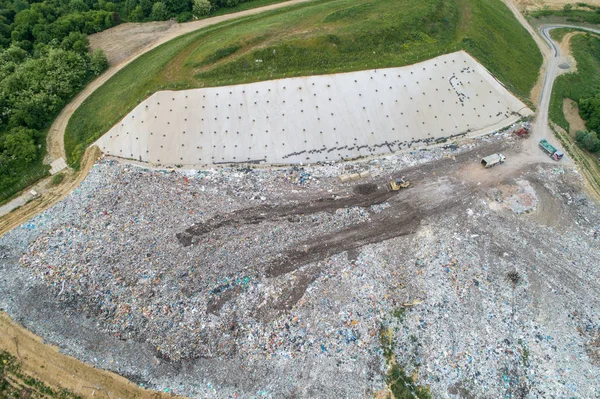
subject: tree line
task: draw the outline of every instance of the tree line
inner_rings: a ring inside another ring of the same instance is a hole
[[[587,98],[581,98],[578,103],[580,115],[585,121],[587,130],[581,130],[576,133],[576,142],[583,148],[591,152],[596,152],[600,151],[600,139],[597,134],[600,130],[600,93],[595,94],[597,95]]]
[[[60,111],[90,80],[104,71],[109,66],[102,51],[90,52],[87,35],[107,29],[125,21],[141,22],[174,18],[181,22],[212,13],[220,7],[231,7],[239,4],[239,0],[43,0],[0,0],[0,201],[4,200],[25,187],[33,181],[47,173],[48,167],[43,165],[47,129]]]

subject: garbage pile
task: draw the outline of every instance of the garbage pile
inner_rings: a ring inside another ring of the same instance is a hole
[[[478,166],[477,145],[505,146],[508,133],[472,142],[342,165],[328,164],[289,168],[223,168],[199,171],[177,171],[144,169],[108,159],[98,163],[86,179],[66,200],[0,238],[0,293],[0,306],[21,321],[34,316],[22,298],[48,288],[63,318],[85,315],[105,338],[84,347],[71,344],[80,331],[57,332],[50,320],[37,326],[37,332],[99,366],[114,369],[146,386],[192,397],[368,397],[385,388],[386,366],[379,335],[381,328],[392,328],[394,356],[399,366],[436,397],[593,397],[600,391],[600,364],[597,359],[600,324],[600,209],[581,192],[573,170],[553,171],[553,165],[540,167],[490,189],[459,180],[460,157]],[[554,228],[537,222],[545,197],[538,192],[539,180],[554,197],[552,212],[563,215],[564,224]],[[389,194],[385,188],[387,177],[412,167],[422,178],[403,191]],[[339,174],[368,172],[368,179],[341,184]],[[46,303],[35,309],[36,318],[50,313]],[[137,356],[155,359],[148,363],[127,362]],[[131,352],[119,350],[113,340],[126,343]],[[355,186],[367,184],[369,189],[356,193]],[[435,168],[436,162],[446,162],[444,168]],[[24,280],[34,288],[21,289]]]

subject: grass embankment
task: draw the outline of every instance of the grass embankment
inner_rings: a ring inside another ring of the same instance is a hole
[[[56,390],[49,387],[39,380],[29,376],[23,373],[17,359],[5,351],[0,351],[0,398],[58,398],[63,399],[74,398],[82,398],[66,390]]]
[[[569,134],[570,126],[563,113],[563,103],[565,98],[569,98],[577,102],[582,98],[592,97],[600,91],[600,39],[590,34],[574,35],[571,39],[571,52],[577,63],[577,73],[571,73],[560,76],[556,79],[554,84],[549,111],[549,115],[551,120],[566,131],[566,134],[554,130],[556,134],[573,159],[584,169],[584,173],[593,189],[600,195],[600,168],[597,160],[598,156],[582,149],[574,143],[574,137]],[[558,32],[558,37],[563,37],[565,32]]]
[[[577,29],[571,28],[558,28],[550,31],[550,35],[553,40],[558,43],[562,42],[563,39],[565,35],[571,32],[578,31]]]
[[[24,190],[43,178],[49,175],[49,165],[43,165],[43,157],[39,157],[35,161],[29,164],[16,166],[11,169],[11,175],[14,176],[9,186],[0,191],[0,205],[2,205],[9,202]],[[45,151],[45,146],[43,143],[40,152]]]
[[[555,81],[553,88],[549,111],[550,119],[569,132],[569,124],[566,119],[563,112],[563,99],[569,98],[577,102],[582,98],[592,97],[600,91],[600,39],[588,34],[576,35],[571,38],[571,48],[572,54],[577,62],[577,73],[570,73],[559,76]]]
[[[142,56],[117,74],[90,96],[74,114],[66,128],[65,143],[69,163],[77,167],[84,148],[93,142],[145,98],[158,90],[216,86],[302,75],[320,74],[408,65],[463,48],[477,58],[513,92],[525,99],[537,78],[542,58],[535,43],[501,0],[326,0],[312,2],[227,22],[177,38]]]

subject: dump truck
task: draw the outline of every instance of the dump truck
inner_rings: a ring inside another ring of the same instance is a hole
[[[514,130],[515,135],[516,135],[521,138],[525,138],[528,137],[529,133],[529,131],[528,127],[523,127],[519,129],[515,131]]]
[[[540,148],[545,152],[553,159],[556,161],[558,161],[562,158],[564,154],[558,150],[553,146],[545,139],[542,139],[539,144]]]
[[[409,181],[405,180],[404,176],[401,178],[397,178],[389,182],[388,182],[387,186],[388,192],[401,190],[400,189],[409,187],[410,183]]]
[[[500,164],[504,163],[506,158],[503,154],[497,153],[496,154],[490,155],[486,157],[481,160],[481,164],[486,168],[490,168],[499,164]]]

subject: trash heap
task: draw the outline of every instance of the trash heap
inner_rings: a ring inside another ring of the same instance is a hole
[[[554,171],[553,165],[532,168],[492,189],[459,181],[460,157],[478,166],[477,145],[506,146],[507,134],[471,142],[341,165],[327,164],[290,168],[223,168],[199,171],[177,171],[145,169],[107,159],[98,163],[83,183],[64,201],[0,238],[0,306],[19,321],[44,320],[33,326],[36,332],[87,361],[125,375],[144,386],[193,397],[369,397],[386,386],[386,368],[379,331],[392,329],[394,359],[404,372],[437,397],[594,397],[600,389],[599,335],[600,331],[600,210],[581,192],[577,175],[571,170]],[[422,179],[404,191],[389,194],[385,188],[387,177],[410,170]],[[56,317],[88,320],[100,336],[90,344],[82,329],[58,330]],[[542,213],[546,199],[553,197],[552,212],[560,217],[561,225],[546,225]],[[341,184],[339,174],[368,172],[368,179]],[[32,309],[24,299],[34,297],[48,292],[49,299]],[[356,193],[357,184],[375,188]],[[367,237],[348,246],[353,237]]]

